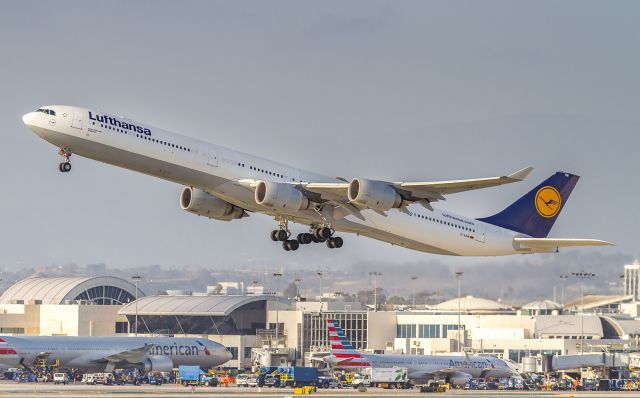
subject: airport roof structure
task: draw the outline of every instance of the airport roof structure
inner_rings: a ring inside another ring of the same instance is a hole
[[[629,301],[633,300],[634,296],[632,295],[585,295],[584,297],[584,308],[582,304],[583,298],[579,297],[565,304],[565,309],[573,309],[577,310],[582,308],[585,309],[592,309],[601,307],[605,307],[611,305]]]
[[[0,297],[0,304],[66,304],[70,302],[76,302],[103,305],[114,305],[127,303],[133,301],[136,295],[135,285],[128,281],[120,278],[109,276],[97,276],[95,277],[30,277],[22,280],[9,287]],[[138,288],[138,297],[144,295]]]
[[[534,332],[536,337],[559,336],[563,337],[568,336],[580,336],[583,330],[584,336],[592,336],[592,338],[602,338],[604,335],[603,327],[599,316],[585,314],[584,317],[577,315],[564,315],[560,316],[554,315],[540,315],[535,317],[535,325]],[[584,329],[581,328],[584,324]]]
[[[233,311],[246,305],[258,302],[277,301],[286,304],[291,304],[288,299],[280,297],[265,295],[219,295],[197,296],[186,295],[182,296],[161,295],[142,297],[141,298],[122,307],[118,312],[120,315],[135,315],[176,316],[229,316]]]
[[[640,320],[629,318],[622,318],[614,316],[603,316],[601,317],[605,331],[605,338],[620,338],[625,339],[640,336]]]
[[[541,300],[539,301],[534,301],[527,304],[522,307],[523,310],[561,310],[562,306],[554,301],[548,300]]]
[[[499,302],[487,299],[470,296],[460,297],[460,301],[456,298],[437,304],[431,307],[431,310],[451,312],[457,312],[459,307],[463,313],[496,313],[513,312],[512,308]]]

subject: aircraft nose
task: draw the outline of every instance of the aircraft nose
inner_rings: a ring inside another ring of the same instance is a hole
[[[33,125],[34,113],[35,112],[30,112],[22,116],[23,123],[28,126],[29,126]]]

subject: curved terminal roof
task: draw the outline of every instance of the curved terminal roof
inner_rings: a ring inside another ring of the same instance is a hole
[[[487,299],[470,296],[460,297],[460,305],[457,298],[452,299],[438,304],[432,307],[432,309],[444,311],[457,311],[459,307],[462,312],[500,312],[511,311],[512,308],[499,302]]]
[[[565,308],[573,309],[577,310],[581,308],[586,309],[591,309],[595,308],[608,306],[610,305],[633,300],[634,296],[632,295],[621,296],[619,295],[585,295],[584,298],[579,297],[565,304]]]
[[[123,279],[110,276],[100,276],[96,277],[32,277],[21,280],[8,288],[0,297],[0,304],[63,304],[69,301],[84,301],[96,304],[121,304],[133,301],[136,295],[135,285]],[[138,288],[138,297],[144,295]]]
[[[591,315],[586,315],[582,317],[578,315],[539,315],[535,317],[535,334],[537,337],[556,336],[580,336],[584,329],[584,335],[591,336],[595,338],[603,338],[604,332],[602,324],[599,316]]]
[[[522,309],[527,310],[561,310],[562,306],[554,301],[548,300],[543,300],[539,301],[534,301],[527,304],[522,307]]]
[[[141,298],[122,307],[118,312],[120,315],[140,315],[173,316],[177,315],[192,316],[227,316],[237,309],[246,305],[262,301],[278,301],[285,304],[290,304],[289,300],[281,297],[269,296],[264,295],[260,296],[248,295],[249,296],[227,295],[195,296],[178,296],[160,295],[158,296],[149,296]]]

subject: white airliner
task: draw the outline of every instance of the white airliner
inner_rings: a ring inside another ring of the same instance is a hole
[[[226,362],[232,358],[231,353],[221,344],[205,339],[162,337],[92,337],[46,336],[20,337],[0,336],[0,364],[7,366],[20,366],[31,368],[42,359],[48,363],[59,361],[59,367],[86,370],[111,371],[115,369],[136,368],[145,373],[152,371],[170,371],[180,365],[197,365],[203,368],[212,368]]]
[[[427,380],[444,379],[455,385],[464,385],[473,378],[504,378],[518,375],[515,364],[495,357],[487,356],[433,355],[406,355],[370,354],[358,352],[348,340],[338,321],[334,320],[327,320],[328,335],[331,349],[330,355],[323,358],[323,361],[335,368],[341,369],[354,370],[370,367],[394,367],[407,368],[408,377],[413,384],[424,384]]]
[[[61,172],[71,171],[70,156],[75,154],[175,182],[185,186],[179,200],[182,209],[217,220],[229,221],[249,216],[248,212],[263,213],[274,217],[280,227],[271,232],[271,240],[281,241],[285,250],[297,250],[301,244],[324,241],[329,248],[340,248],[343,244],[342,238],[333,235],[335,231],[357,234],[415,250],[439,254],[469,256],[492,256],[555,251],[560,247],[608,245],[604,241],[589,239],[552,239],[546,237],[579,177],[568,173],[558,172],[503,211],[491,217],[475,219],[433,208],[432,204],[450,194],[522,181],[533,168],[528,167],[507,176],[449,181],[421,182],[390,182],[358,178],[348,181],[342,178],[332,178],[159,129],[136,121],[80,107],[53,105],[40,108],[23,116],[24,123],[39,136],[57,147],[64,160],[58,167]],[[294,239],[289,228],[290,221],[307,226],[309,231],[300,233]]]

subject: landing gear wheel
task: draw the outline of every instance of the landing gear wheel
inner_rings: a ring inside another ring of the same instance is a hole
[[[283,247],[285,251],[294,251],[298,249],[299,247],[299,242],[296,240],[287,240],[283,242]]]
[[[276,235],[278,240],[283,242],[287,240],[289,236],[289,234],[284,230],[278,230]]]
[[[335,248],[341,248],[343,245],[343,239],[340,237],[332,237],[334,238],[330,238],[334,240],[333,244]]]
[[[326,242],[327,247],[332,248],[330,249],[338,248],[342,247],[343,243],[343,239],[339,237],[331,237],[333,238],[329,238]]]
[[[296,240],[301,244],[309,244],[313,242],[313,235],[312,235],[308,233],[301,233],[297,235],[297,239]]]
[[[328,227],[319,227],[321,228],[317,228],[314,232],[315,237],[319,239],[320,240],[325,240],[331,237],[333,233],[333,231]]]
[[[278,234],[278,230],[272,230],[270,236],[272,241],[277,241],[279,240],[277,234]]]
[[[71,169],[71,164],[68,162],[63,162],[59,164],[59,171],[62,172],[69,172]]]

